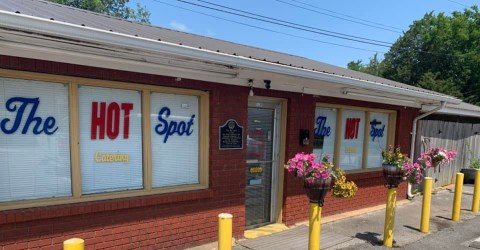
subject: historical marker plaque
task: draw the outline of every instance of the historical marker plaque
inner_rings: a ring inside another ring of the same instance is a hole
[[[219,127],[219,149],[223,150],[238,149],[243,149],[243,127],[238,124],[236,120],[232,119],[228,119],[224,125]]]

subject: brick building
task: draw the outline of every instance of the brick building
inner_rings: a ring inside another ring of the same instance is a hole
[[[299,57],[128,21],[42,1],[0,1],[0,160],[0,245],[5,249],[48,247],[58,250],[64,240],[73,237],[85,238],[87,248],[184,248],[217,240],[217,214],[226,212],[234,215],[234,237],[241,238],[245,229],[276,222],[289,225],[306,220],[308,216],[308,201],[304,193],[302,181],[286,173],[283,164],[298,151],[333,155],[334,162],[347,170],[348,178],[355,181],[360,189],[353,200],[326,199],[322,215],[331,215],[385,203],[386,193],[381,168],[380,150],[389,144],[399,145],[407,154],[410,147],[412,123],[423,104],[460,103],[456,98],[396,82]],[[399,187],[399,199],[406,198],[406,184]]]

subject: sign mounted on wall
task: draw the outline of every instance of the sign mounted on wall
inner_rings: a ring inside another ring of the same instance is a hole
[[[230,119],[225,122],[225,124],[219,127],[219,149],[223,150],[236,149],[243,149],[243,127],[239,125],[237,121],[233,119]]]

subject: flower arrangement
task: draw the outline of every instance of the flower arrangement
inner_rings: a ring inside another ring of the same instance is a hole
[[[408,158],[405,154],[401,154],[400,147],[395,148],[391,145],[389,145],[386,149],[382,151],[382,154],[383,164],[397,166],[397,168],[402,168],[404,164],[408,162]]]
[[[423,168],[421,164],[415,163],[412,164],[408,162],[402,166],[402,170],[404,171],[404,174],[407,179],[407,181],[413,184],[418,184],[422,182],[423,178]]]
[[[418,159],[418,162],[425,168],[429,168],[438,166],[438,164],[443,163],[447,163],[453,159],[457,154],[457,151],[453,150],[449,151],[445,149],[440,147],[435,147],[437,148],[431,148],[422,153]]]
[[[450,151],[443,148],[436,147],[438,148],[433,148],[429,149],[422,153],[415,163],[406,162],[402,167],[404,174],[409,182],[413,184],[419,184],[423,179],[423,170],[430,168],[435,167],[442,163],[447,163],[451,161],[457,155],[457,151],[453,150]]]
[[[289,172],[293,172],[296,177],[303,178],[305,182],[312,184],[317,179],[322,179],[326,180],[330,177],[335,181],[332,190],[332,196],[339,198],[353,198],[358,188],[353,181],[347,181],[344,171],[339,168],[334,166],[333,162],[330,161],[331,155],[325,155],[319,162],[315,161],[317,157],[312,153],[308,154],[302,153],[297,153],[294,157],[290,159],[285,167]]]
[[[338,198],[353,198],[358,190],[358,188],[356,184],[352,181],[347,181],[346,178],[344,171],[338,168],[334,170],[334,174],[331,176],[335,176],[335,182],[332,188],[332,196]]]

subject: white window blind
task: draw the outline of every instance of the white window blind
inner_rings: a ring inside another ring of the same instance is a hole
[[[389,124],[388,123],[389,114],[385,113],[372,112],[370,115],[370,120],[368,124],[367,123],[369,133],[368,136],[368,167],[374,168],[382,166],[382,161],[381,152],[385,149],[387,145],[388,129]]]
[[[151,140],[152,154],[152,182],[153,187],[161,187],[199,183],[198,171],[199,171],[199,111],[199,97],[193,96],[171,94],[159,93],[151,93],[151,122],[152,136]]]
[[[70,150],[69,131],[68,86],[61,84],[35,81],[0,78],[0,202],[55,197],[71,196]]]
[[[321,108],[317,107],[315,111],[314,137],[314,148],[313,152],[318,156],[322,157],[328,154],[332,156],[330,160],[333,160],[335,144],[336,123],[337,115],[337,109],[333,108]]]
[[[142,135],[141,112],[141,92],[137,91],[95,87],[80,86],[78,90],[79,98],[80,161],[82,185],[82,193],[86,194],[124,190],[143,189],[142,168]]]
[[[340,167],[345,170],[358,169],[362,169],[363,152],[363,148],[365,125],[365,111],[345,110],[343,112],[342,122],[340,154]]]

